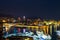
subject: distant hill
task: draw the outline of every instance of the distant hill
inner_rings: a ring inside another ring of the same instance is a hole
[[[11,15],[0,13],[0,17],[14,17]]]

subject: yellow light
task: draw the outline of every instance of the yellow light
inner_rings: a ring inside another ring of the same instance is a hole
[[[4,19],[3,22],[6,22]]]
[[[29,38],[28,38],[24,40],[29,40]]]
[[[52,22],[49,22],[49,24],[52,24]]]

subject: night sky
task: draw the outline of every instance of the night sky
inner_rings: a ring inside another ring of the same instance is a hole
[[[27,17],[40,17],[44,19],[60,19],[60,1],[56,0],[47,0],[49,1],[45,0],[33,0],[35,1],[31,0],[1,0],[0,3],[0,16],[3,15],[3,16],[7,15],[16,16],[14,17],[23,16],[25,15]]]

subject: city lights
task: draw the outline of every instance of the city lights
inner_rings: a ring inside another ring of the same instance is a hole
[[[24,16],[23,17],[23,18],[18,17],[17,19],[13,18],[10,18],[9,22],[8,20],[9,18],[4,17],[4,19],[3,17],[1,22],[3,22],[3,30],[4,28],[3,33],[4,34],[3,37],[6,38],[14,36],[23,36],[32,37],[34,39],[32,40],[37,40],[41,39],[42,40],[42,39],[46,40],[50,40],[54,37],[52,37],[53,33],[53,29],[55,33],[56,32],[59,37],[60,33],[59,35],[60,30],[59,32],[60,25],[60,21],[52,20],[47,20],[49,21],[45,20],[41,21],[41,19],[32,19],[34,20],[30,19],[29,19]],[[27,39],[23,39],[26,40],[30,40],[30,38],[25,38]]]

